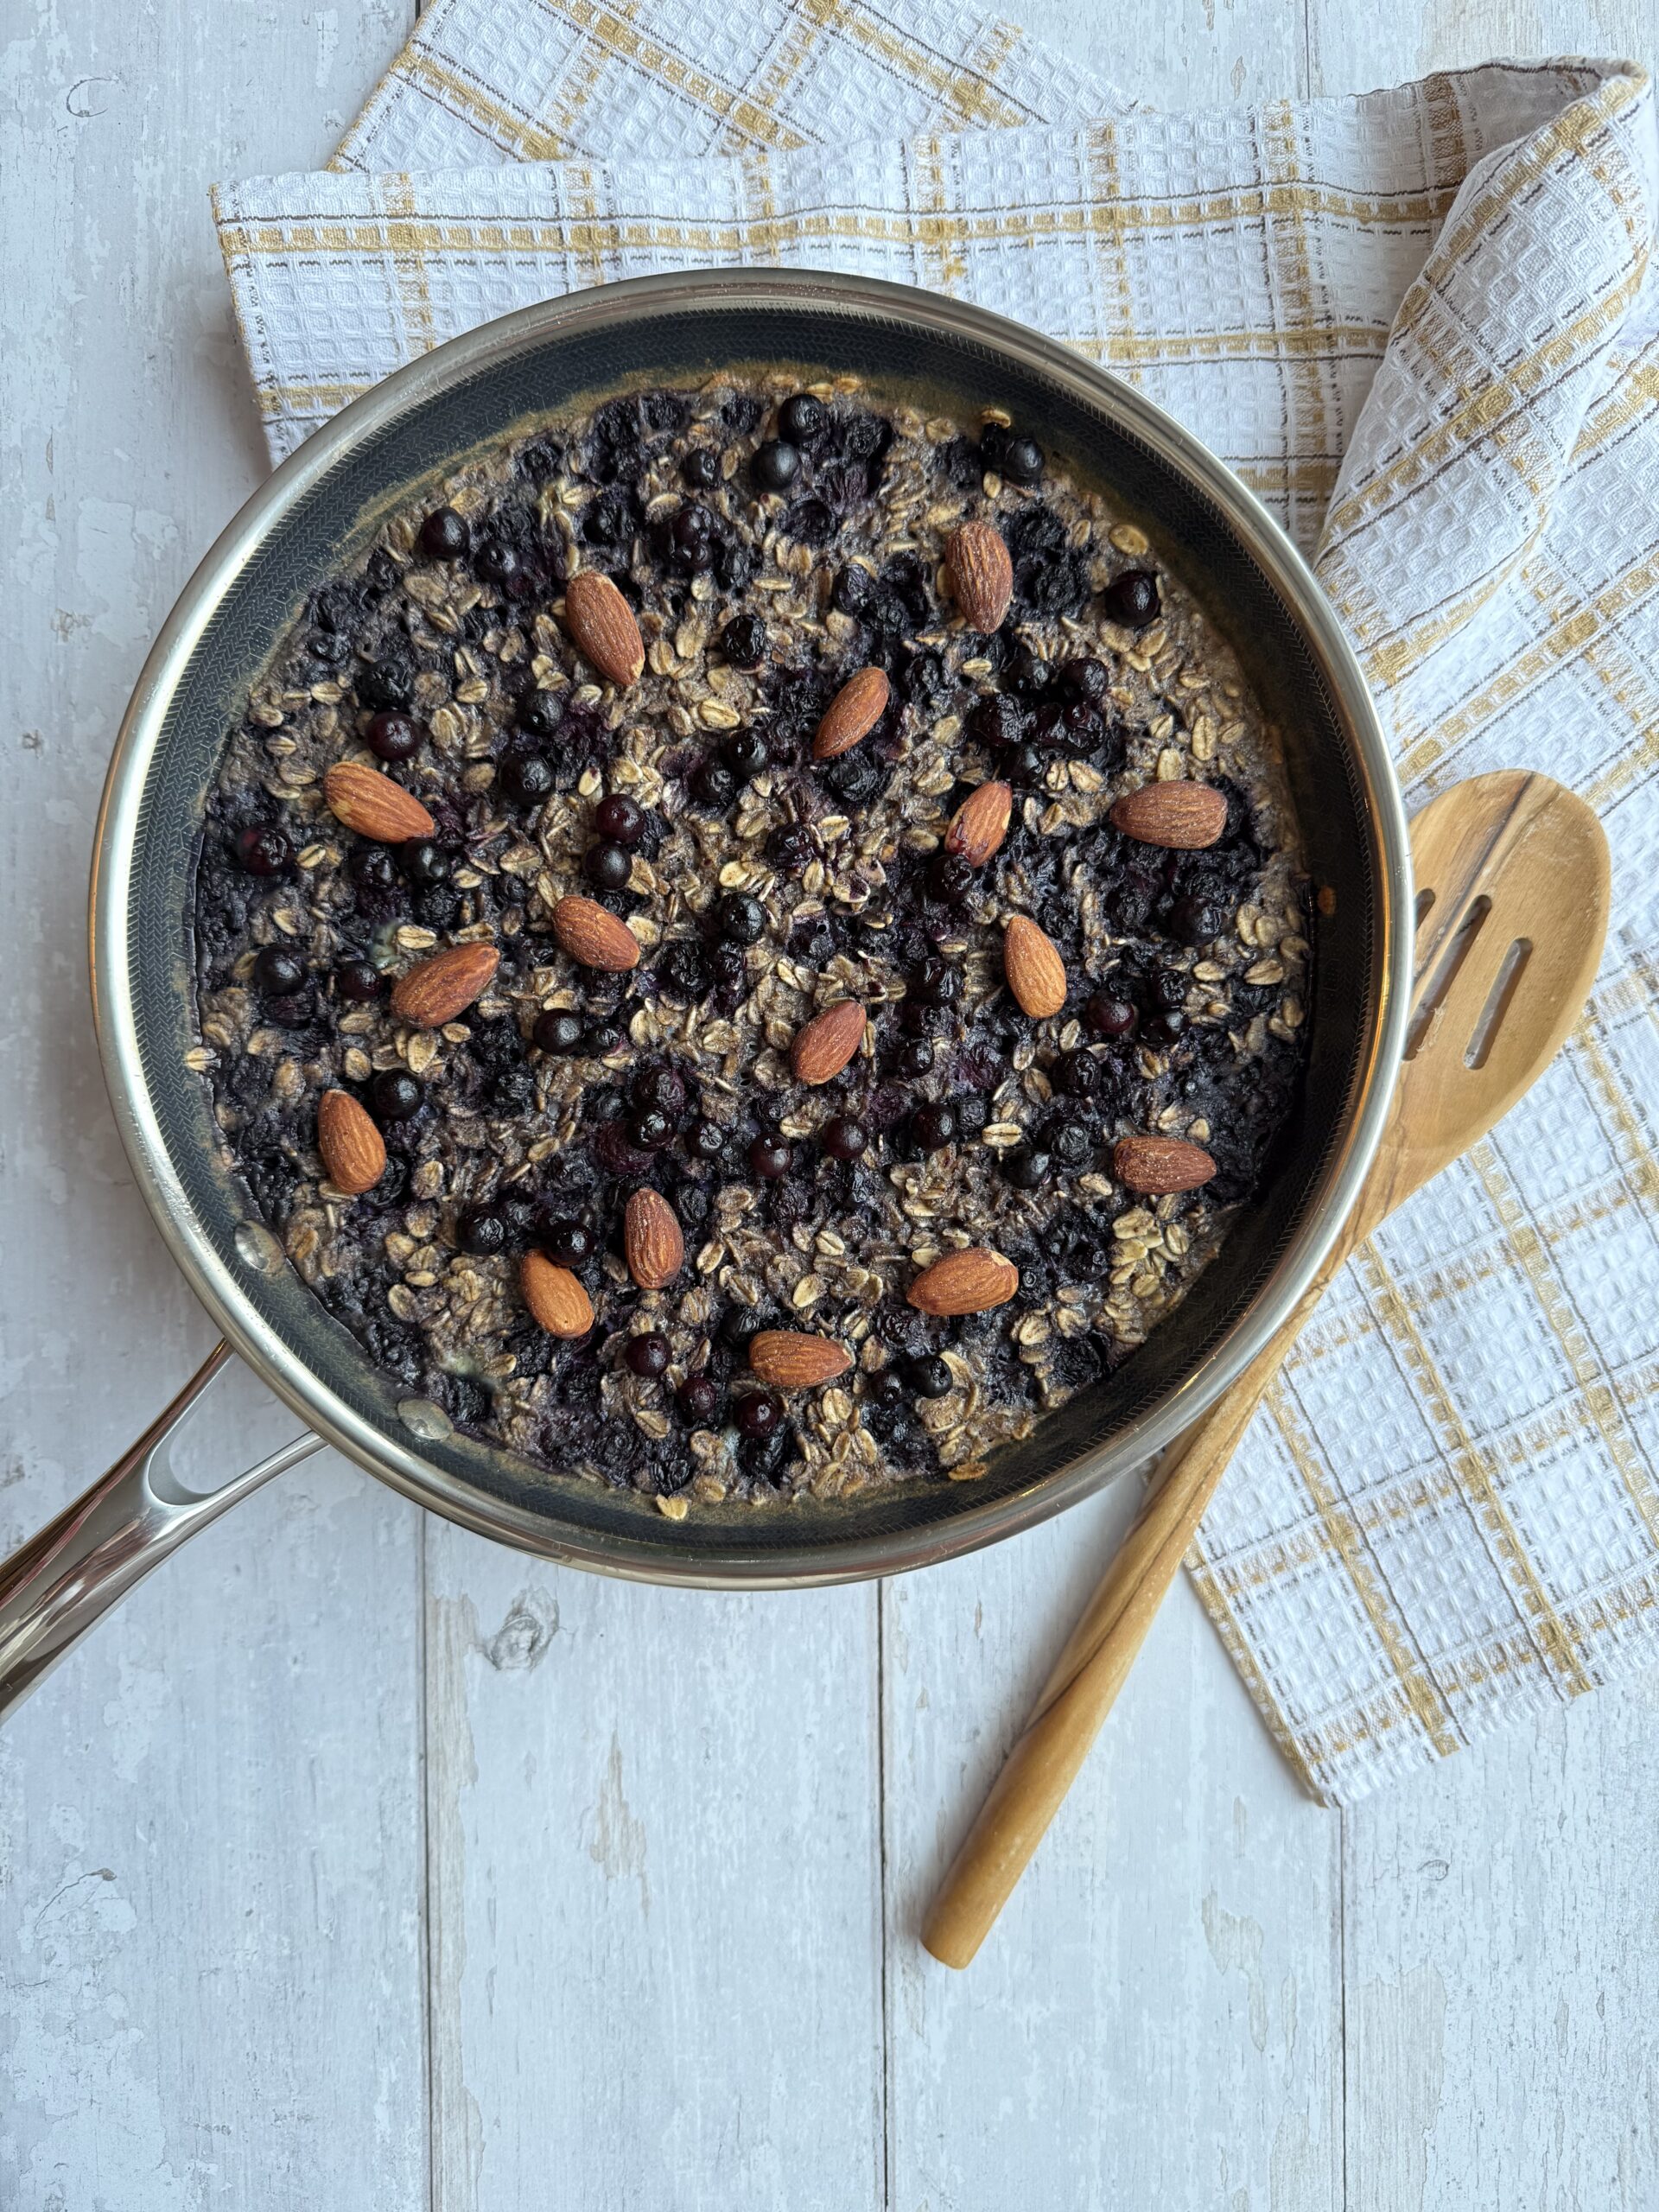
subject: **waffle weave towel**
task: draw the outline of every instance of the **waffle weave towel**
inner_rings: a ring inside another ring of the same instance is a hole
[[[1601,812],[1615,857],[1615,925],[1592,1007],[1559,1065],[1488,1141],[1407,1207],[1344,1274],[1249,1434],[1190,1562],[1207,1607],[1288,1759],[1321,1797],[1344,1802],[1516,1716],[1659,1660],[1659,284],[1647,283],[1659,193],[1654,96],[1643,70],[1618,61],[1493,66],[1357,99],[1164,118],[1146,113],[1007,25],[938,0],[435,0],[326,171],[222,187],[216,208],[235,304],[274,457],[404,359],[491,316],[565,290],[664,269],[748,263],[842,267],[961,295],[1066,340],[1152,394],[1231,462],[1316,557],[1391,726],[1408,798],[1491,766],[1534,766],[1571,781]]]

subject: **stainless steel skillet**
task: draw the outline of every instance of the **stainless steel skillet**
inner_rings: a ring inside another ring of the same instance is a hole
[[[1266,1343],[1299,1298],[1357,1190],[1374,1149],[1400,1052],[1410,960],[1410,874],[1404,820],[1383,740],[1352,655],[1307,569],[1258,503],[1198,442],[1143,398],[1065,347],[960,302],[856,277],[791,271],[737,271],[639,279],[528,308],[434,351],[345,410],[280,468],[228,527],[188,586],[151,652],[119,733],[100,817],[92,887],[93,1005],[111,1102],[137,1179],[173,1254],[226,1339],[307,1426],[295,1444],[205,1495],[182,1491],[167,1468],[168,1439],[226,1357],[224,1346],[103,1481],[0,1569],[0,1710],[22,1695],[94,1618],[194,1529],[321,1442],[462,1525],[540,1554],[619,1575],[715,1586],[774,1588],[896,1573],[999,1540],[1065,1507],[1154,1452],[1205,1408]],[[1284,1163],[1188,1299],[1113,1381],[1075,1400],[972,1484],[911,1485],[834,1506],[735,1507],[670,1522],[647,1500],[545,1471],[454,1433],[434,1406],[404,1399],[287,1266],[223,1154],[203,1083],[184,1065],[194,1037],[187,925],[194,838],[225,731],[308,591],[361,548],[382,516],[464,452],[537,413],[623,384],[682,378],[748,360],[785,360],[926,389],[969,416],[991,399],[1141,517],[1158,549],[1230,631],[1281,728],[1313,871],[1335,899],[1317,947],[1306,1097]]]

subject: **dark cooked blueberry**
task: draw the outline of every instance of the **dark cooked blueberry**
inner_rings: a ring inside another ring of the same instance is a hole
[[[960,974],[951,963],[938,955],[931,955],[919,963],[907,980],[907,994],[925,1004],[944,1006],[955,1003],[960,992]]]
[[[387,658],[359,668],[354,679],[358,699],[369,709],[406,710],[412,701],[414,688],[414,669],[406,658]]]
[[[1054,1158],[1065,1166],[1077,1168],[1086,1161],[1094,1149],[1088,1128],[1079,1121],[1061,1121],[1052,1127],[1046,1134],[1046,1143]]]
[[[537,1016],[532,1029],[532,1040],[537,1047],[551,1054],[568,1055],[575,1052],[583,1039],[583,1024],[579,1016],[569,1009],[556,1008],[544,1011]]]
[[[487,537],[476,550],[474,565],[478,575],[486,581],[499,585],[508,585],[518,577],[521,568],[520,556],[515,547],[505,540]]]
[[[1046,691],[1051,681],[1050,665],[1028,645],[1022,644],[1016,647],[1005,664],[1002,677],[1005,686],[1018,697],[1035,701]]]
[[[666,1372],[671,1362],[671,1353],[668,1337],[658,1332],[648,1332],[632,1336],[625,1347],[623,1357],[626,1365],[634,1375],[648,1379],[658,1379]]]
[[[1185,1031],[1186,1017],[1179,1009],[1170,1009],[1150,1015],[1141,1025],[1141,1035],[1153,1043],[1172,1043]]]
[[[735,793],[738,779],[722,760],[712,757],[703,762],[695,772],[690,782],[692,795],[703,804],[718,810],[728,805]]]
[[[654,1151],[666,1144],[672,1134],[672,1124],[668,1116],[655,1106],[647,1106],[636,1112],[626,1127],[629,1141],[639,1151]]]
[[[782,1408],[779,1400],[770,1393],[759,1392],[743,1395],[736,1402],[734,1416],[735,1425],[741,1435],[750,1439],[766,1439],[775,1433],[782,1418]]]
[[[912,1358],[906,1364],[906,1373],[912,1390],[920,1398],[936,1401],[949,1394],[955,1387],[955,1381],[947,1362],[940,1355],[931,1354]]]
[[[645,819],[644,811],[633,799],[620,794],[613,794],[601,800],[594,809],[594,827],[598,836],[618,845],[631,848],[638,845],[645,833]]]
[[[831,603],[836,611],[851,616],[857,616],[869,606],[875,594],[875,582],[869,571],[856,563],[849,563],[836,575],[831,594]]]
[[[1017,744],[1023,734],[1027,719],[1016,700],[1000,692],[981,699],[969,715],[967,727],[969,735],[989,748],[996,749]]]
[[[719,1159],[725,1149],[727,1131],[718,1123],[708,1119],[700,1119],[692,1125],[687,1139],[687,1148],[692,1157],[706,1160]]]
[[[254,962],[251,978],[255,988],[263,993],[281,995],[295,993],[303,982],[305,972],[303,962],[297,953],[285,945],[272,944],[261,950]]]
[[[413,756],[420,744],[420,734],[414,721],[404,714],[384,709],[371,717],[365,733],[366,743],[378,758],[388,762],[404,762]]]
[[[452,856],[444,848],[429,841],[416,840],[398,847],[399,866],[405,879],[418,888],[429,888],[446,882],[452,870]]]
[[[932,1038],[942,1027],[943,1017],[941,1010],[924,1000],[910,995],[902,1001],[898,1009],[898,1021],[906,1034],[923,1039]]]
[[[753,1141],[748,1149],[748,1163],[753,1174],[764,1180],[775,1180],[787,1173],[791,1162],[791,1148],[785,1141],[776,1137],[760,1136]]]
[[[713,569],[715,581],[723,592],[735,594],[745,588],[752,579],[755,563],[754,556],[745,541],[734,536],[725,536],[717,540],[714,550]]]
[[[672,1065],[658,1065],[644,1068],[637,1072],[630,1086],[630,1096],[638,1109],[655,1109],[673,1120],[681,1116],[686,1108],[688,1093],[685,1078],[679,1070]]]
[[[359,888],[374,893],[390,892],[397,881],[396,864],[390,851],[381,845],[366,845],[358,849],[351,856],[349,866],[353,879]]]
[[[429,512],[423,521],[420,538],[422,550],[429,558],[450,559],[461,556],[468,550],[471,535],[464,518],[453,509],[446,506]]]
[[[586,1058],[604,1058],[617,1051],[623,1042],[624,1033],[617,1023],[602,1018],[588,1022],[582,1031],[579,1042],[581,1052]],[[589,1093],[589,1110],[598,1095]]]
[[[766,921],[765,912],[759,899],[746,892],[737,891],[722,895],[715,909],[715,920],[721,935],[730,942],[741,945],[751,945],[758,941],[764,931]]]
[[[1008,748],[1001,765],[1007,779],[1016,786],[1027,787],[1041,784],[1046,774],[1046,764],[1043,754],[1034,744],[1027,741]]]
[[[727,659],[741,670],[757,669],[767,656],[769,641],[766,623],[758,614],[742,613],[728,620],[719,633],[718,645]]]
[[[355,1003],[370,1003],[378,999],[384,988],[384,977],[370,962],[364,960],[346,960],[334,969],[335,988],[340,997]]]
[[[682,480],[688,488],[705,490],[713,488],[719,483],[721,472],[719,456],[712,448],[695,448],[683,457],[681,468]]]
[[[1101,594],[1102,610],[1108,619],[1125,627],[1138,630],[1149,626],[1160,611],[1160,594],[1156,575],[1145,569],[1128,569],[1111,580]]]
[[[1001,471],[1010,481],[1021,486],[1035,486],[1043,475],[1045,457],[1041,448],[1030,436],[1016,435],[1009,439],[1001,456]]]
[[[378,1073],[372,1082],[370,1094],[372,1108],[377,1117],[383,1122],[397,1122],[408,1120],[419,1111],[424,1095],[423,1087],[416,1077],[404,1069],[390,1069]]]
[[[734,1305],[724,1316],[719,1331],[722,1340],[736,1353],[746,1355],[751,1343],[765,1325],[760,1316],[749,1307]]]
[[[902,1077],[918,1078],[931,1071],[934,1060],[933,1045],[925,1039],[918,1039],[904,1046],[898,1054],[895,1064],[896,1071]]]
[[[292,1030],[306,1027],[313,1019],[313,1008],[309,993],[273,995],[264,1001],[264,1012],[265,1020],[275,1027]]]
[[[1180,943],[1195,948],[1211,942],[1225,928],[1227,918],[1222,907],[1212,899],[1192,893],[1177,899],[1169,914],[1169,932]]]
[[[764,442],[755,453],[753,464],[754,480],[763,492],[781,493],[788,489],[798,474],[800,461],[799,448],[784,440],[775,439]]]
[[[854,1161],[861,1157],[867,1149],[868,1141],[867,1132],[859,1122],[848,1116],[837,1116],[827,1122],[819,1134],[823,1150],[832,1158],[845,1162]]]
[[[636,496],[624,486],[614,485],[590,503],[582,519],[582,534],[585,543],[619,552],[631,546],[640,517],[640,505]]]
[[[715,529],[715,519],[708,509],[692,501],[683,505],[674,518],[669,533],[676,564],[683,569],[694,571],[707,568],[710,563]]]
[[[706,955],[710,991],[725,995],[730,999],[729,1012],[747,992],[748,977],[744,948],[734,943],[721,940],[709,947]]]
[[[883,778],[880,767],[868,746],[860,746],[832,760],[824,772],[823,782],[846,806],[859,806],[874,797]]]
[[[517,719],[518,728],[534,736],[549,737],[556,731],[563,719],[564,709],[560,695],[544,690],[534,690],[525,693],[518,704]]]
[[[573,1268],[582,1265],[593,1256],[595,1241],[593,1232],[584,1222],[573,1217],[554,1220],[543,1230],[538,1240],[546,1255],[558,1264]]]
[[[1126,1036],[1135,1029],[1138,1014],[1133,1004],[1106,989],[1092,994],[1083,1007],[1083,1020],[1091,1033],[1098,1036],[1114,1038]]]
[[[589,880],[598,888],[612,891],[620,890],[628,881],[632,864],[630,855],[623,846],[611,842],[601,842],[589,848],[584,861],[584,870]]]
[[[515,750],[505,756],[499,770],[498,784],[505,797],[512,803],[525,805],[537,805],[550,795],[555,787],[556,777],[552,765],[544,755],[532,752]]]
[[[824,427],[825,411],[823,403],[814,395],[802,391],[782,402],[778,416],[779,427],[782,435],[798,446],[810,442]]]
[[[508,1225],[502,1213],[486,1204],[466,1209],[460,1216],[457,1225],[457,1237],[461,1250],[475,1255],[486,1256],[499,1254],[505,1249],[509,1238]]]
[[[1096,1095],[1101,1089],[1104,1071],[1102,1061],[1086,1050],[1077,1050],[1062,1054],[1052,1071],[1055,1086],[1070,1096],[1084,1098]]]
[[[1187,979],[1178,969],[1160,969],[1151,979],[1147,988],[1149,1003],[1155,1009],[1164,1011],[1178,1010],[1184,1007],[1187,990]]]
[[[712,1378],[702,1374],[686,1378],[677,1393],[677,1403],[683,1417],[695,1426],[707,1426],[715,1417],[720,1406],[720,1391]]]
[[[766,849],[768,860],[779,869],[793,874],[802,872],[818,855],[818,842],[812,831],[804,823],[786,822],[770,834]]]
[[[1046,1151],[1030,1147],[1022,1147],[1005,1155],[1002,1161],[1002,1171],[1005,1179],[1015,1189],[1029,1192],[1038,1189],[1048,1179],[1052,1166],[1051,1156]]]
[[[235,841],[235,855],[239,866],[247,873],[257,877],[272,877],[285,871],[292,861],[292,848],[287,835],[271,824],[245,828]]]
[[[513,464],[516,473],[539,489],[556,477],[564,465],[565,450],[562,442],[550,433],[541,433],[524,442],[515,454]]]
[[[910,1126],[912,1136],[921,1149],[928,1153],[942,1149],[955,1141],[957,1124],[955,1109],[946,1102],[921,1106],[912,1117]]]
[[[709,981],[707,963],[701,949],[692,940],[681,938],[671,941],[658,960],[653,972],[660,989],[673,998],[682,1001],[699,1000],[707,993]]]
[[[736,779],[746,780],[759,773],[768,763],[770,755],[766,741],[757,729],[748,728],[735,732],[723,747],[723,760]]]
[[[866,1402],[876,1408],[891,1409],[906,1402],[908,1395],[902,1377],[896,1368],[889,1366],[865,1377],[864,1392]]]
[[[976,872],[970,862],[958,855],[940,852],[933,860],[928,872],[929,895],[944,905],[957,905],[965,900],[973,886]]]
[[[995,422],[987,422],[982,427],[979,440],[979,455],[984,467],[995,470],[1001,469],[1013,432],[1006,424]]]
[[[1065,659],[1056,671],[1056,685],[1065,702],[1099,707],[1105,702],[1109,687],[1109,674],[1104,664],[1091,657],[1081,656]]]
[[[1076,702],[1061,709],[1054,739],[1073,753],[1086,753],[1095,750],[1105,741],[1106,724],[1097,709],[1086,702]]]

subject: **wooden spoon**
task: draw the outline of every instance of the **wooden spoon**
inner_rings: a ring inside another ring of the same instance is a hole
[[[1509,771],[1465,781],[1427,804],[1411,826],[1418,896],[1413,1011],[1404,1063],[1378,1153],[1357,1205],[1292,1317],[1217,1406],[1166,1452],[1155,1486],[1076,1627],[933,1903],[921,1938],[943,1963],[963,1968],[971,1961],[1058,1809],[1122,1686],[1240,1438],[1309,1314],[1345,1261],[1399,1204],[1486,1134],[1548,1066],[1579,1016],[1599,964],[1609,910],[1610,870],[1605,836],[1589,807],[1546,777]]]

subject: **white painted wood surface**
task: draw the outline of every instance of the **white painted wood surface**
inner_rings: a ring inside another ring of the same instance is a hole
[[[324,1457],[242,1506],[139,1591],[0,1734],[0,2205],[8,2212],[409,2212],[789,2209],[1224,2206],[1228,2212],[1648,2207],[1659,2203],[1659,1941],[1648,1869],[1659,1794],[1659,1683],[1605,1696],[1338,1819],[1297,1794],[1185,1587],[1166,1612],[1102,1746],[988,1949],[969,1977],[937,1968],[914,1942],[921,1906],[1128,1501],[1104,1499],[1014,1545],[887,1588],[739,1600],[645,1591],[561,1573],[462,1535]],[[407,25],[407,0],[339,0],[327,9],[16,0],[0,27],[0,460],[7,588],[0,678],[7,945],[0,1128],[5,1151],[0,1546],[54,1512],[161,1402],[210,1340],[127,1181],[99,1086],[85,1007],[81,887],[108,737],[149,636],[195,559],[261,471],[204,196],[212,178],[319,161]],[[1004,0],[1010,11],[1156,105],[1344,91],[1496,52],[1654,51],[1656,21],[1644,0],[1411,0],[1386,11],[1345,0]],[[282,1420],[247,1383],[212,1410],[208,1446],[237,1452]]]

